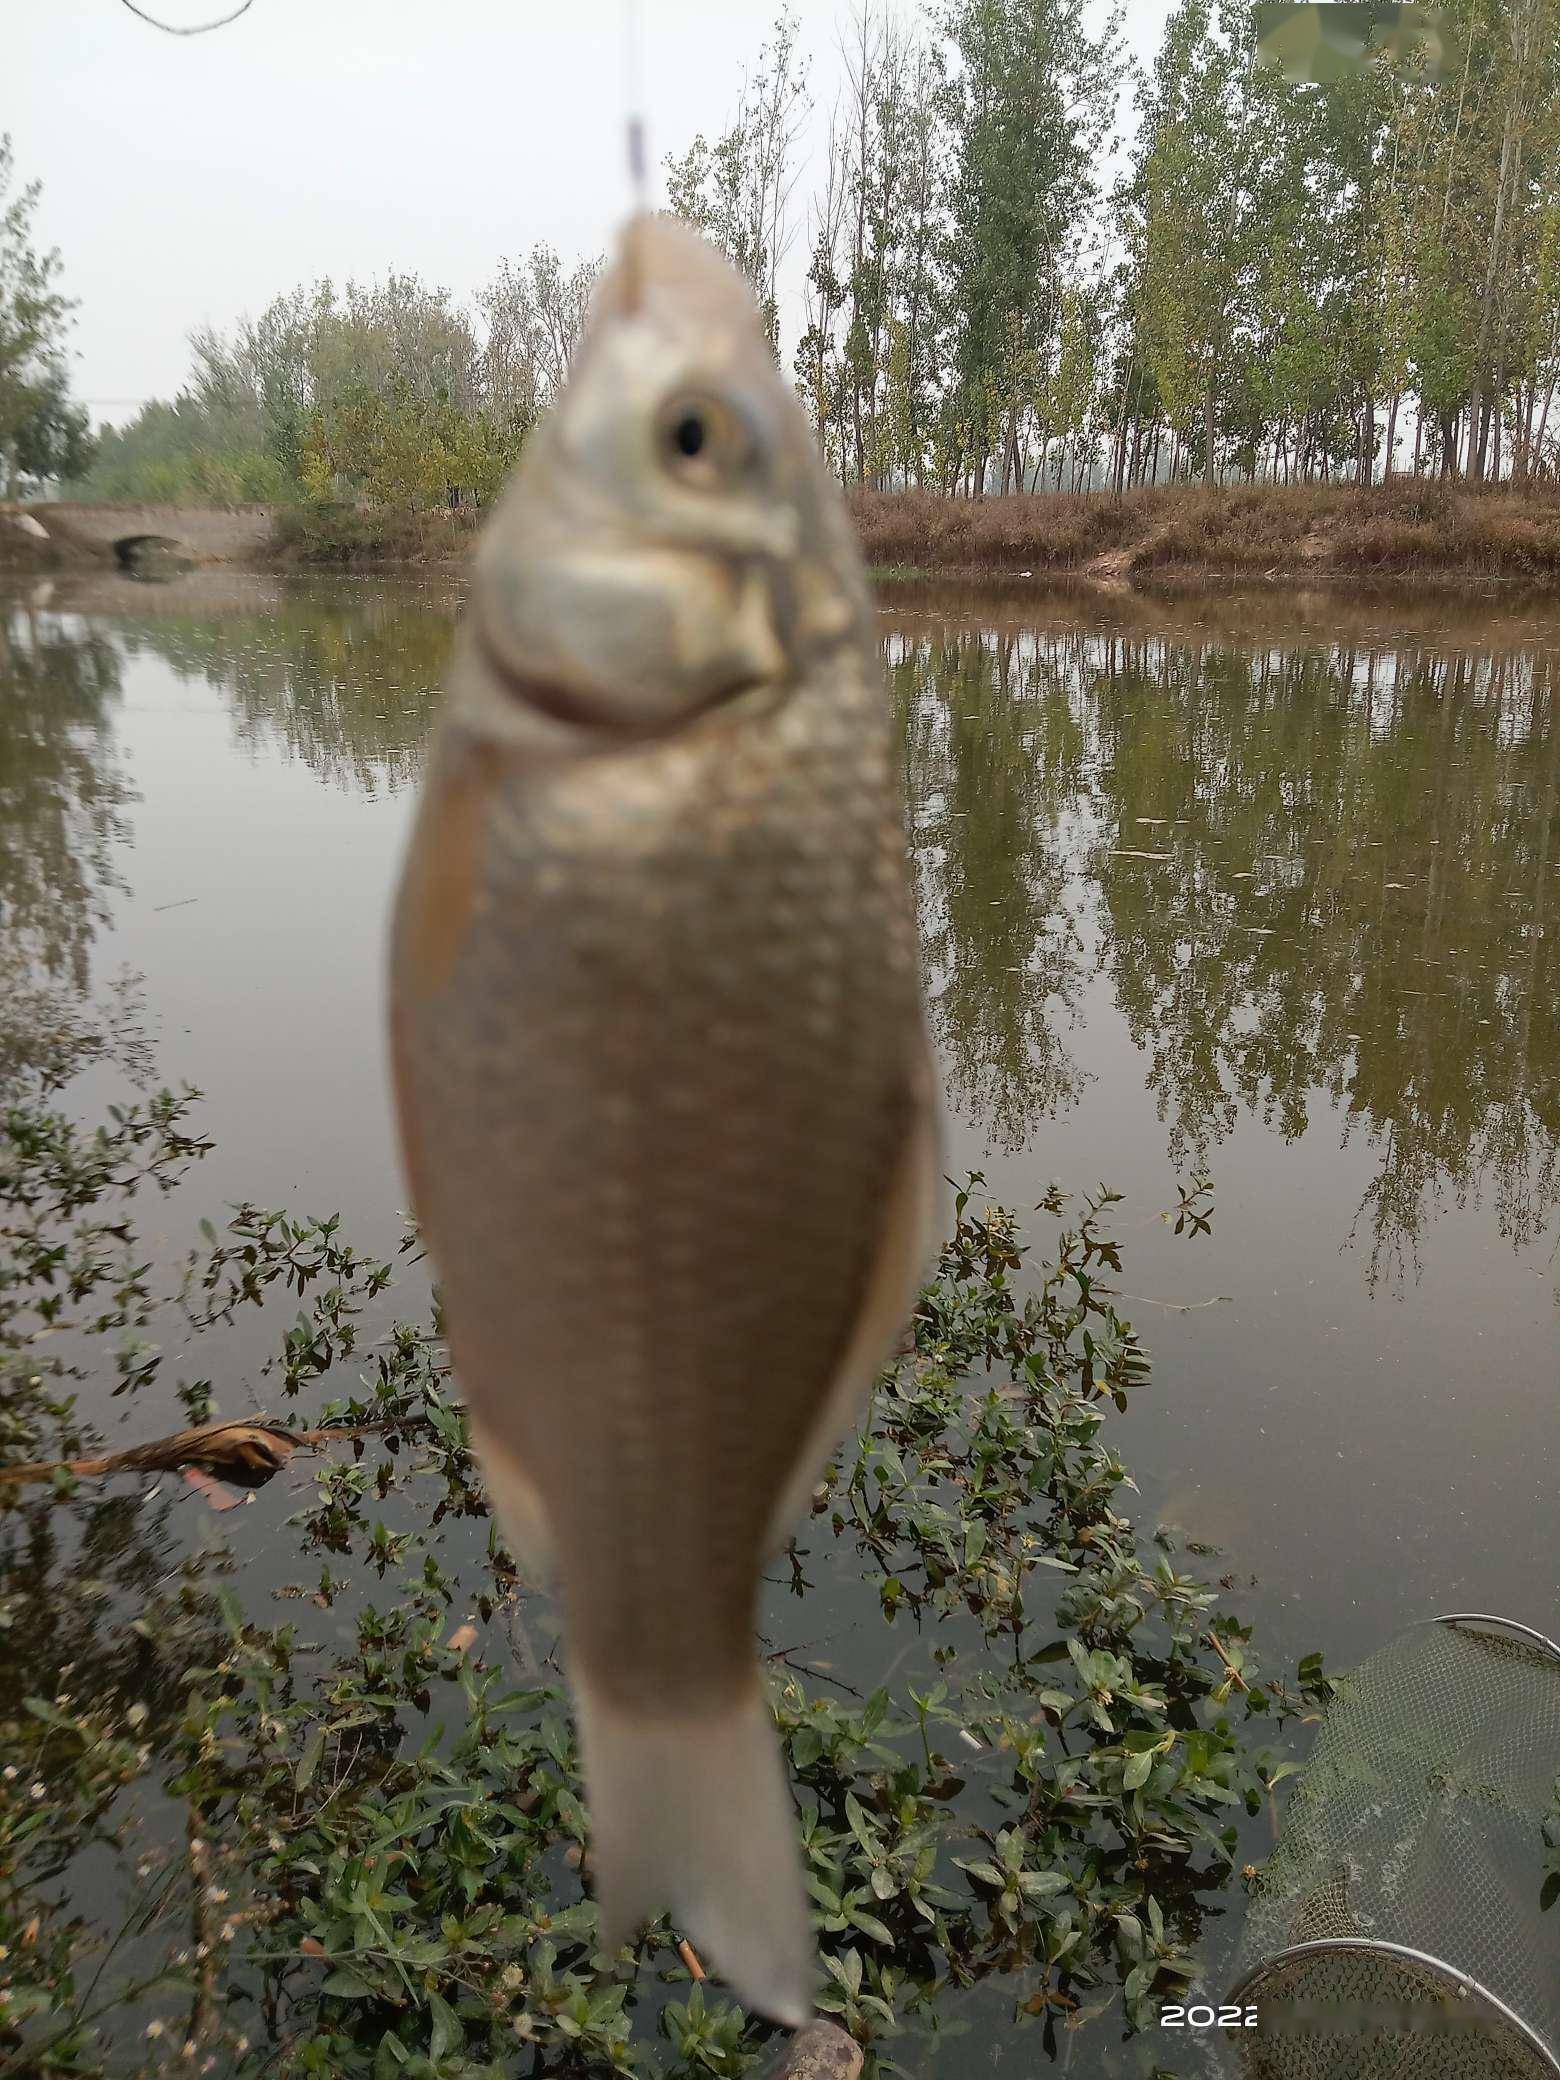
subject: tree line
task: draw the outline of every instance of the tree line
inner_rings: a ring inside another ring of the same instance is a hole
[[[78,488],[88,497],[231,501],[352,498],[373,506],[421,510],[461,497],[485,504],[560,384],[579,336],[597,262],[570,264],[540,243],[523,259],[503,262],[469,307],[412,274],[393,273],[372,284],[319,282],[295,289],[226,332],[204,327],[191,336],[192,364],[187,385],[171,403],[152,401],[122,430],[102,428],[95,461]]]
[[[1560,474],[1560,0],[1445,0],[1453,63],[1433,68],[1411,54],[1318,87],[1257,64],[1254,0],[1178,0],[1149,71],[1128,59],[1120,5],[1091,27],[1086,0],[939,0],[912,21],[880,0],[860,0],[841,36],[841,81],[820,153],[802,155],[814,76],[790,12],[778,16],[725,126],[664,162],[666,205],[709,235],[750,279],[828,460],[845,486],[965,495],[1132,486],[1180,479],[1372,482],[1407,469],[1480,482]],[[102,439],[80,489],[96,496],[343,499],[408,508],[489,496],[566,371],[599,261],[572,262],[540,244],[465,304],[414,276],[297,289],[226,333],[197,332],[186,388]]]
[[[871,1],[856,16],[823,171],[807,208],[807,308],[795,372],[823,447],[846,484],[966,493],[1134,485],[1179,477],[1373,480],[1402,467],[1483,480],[1557,473],[1560,423],[1560,0],[1454,0],[1442,11],[1459,64],[1443,73],[1420,60],[1374,64],[1323,89],[1258,64],[1253,0],[1179,0],[1150,71],[1132,84],[1136,129],[1120,175],[1107,186],[1101,171],[1128,77],[1119,8],[1091,34],[1083,0],[951,0],[914,31]]]

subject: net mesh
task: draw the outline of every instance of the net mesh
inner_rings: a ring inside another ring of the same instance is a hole
[[[1540,1909],[1548,1858],[1543,1831],[1560,1775],[1560,1654],[1488,1621],[1441,1622],[1409,1630],[1343,1680],[1285,1819],[1278,1847],[1256,1882],[1241,1951],[1237,2000],[1258,2005],[1258,2026],[1230,2034],[1242,2073],[1258,2080],[1555,2080],[1560,2064],[1560,1914]],[[1341,1947],[1285,1958],[1294,1946],[1325,1941]],[[1422,1954],[1416,1959],[1364,1947],[1371,1942]]]

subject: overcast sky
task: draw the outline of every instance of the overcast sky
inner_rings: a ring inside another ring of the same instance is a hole
[[[76,388],[97,416],[125,420],[144,396],[173,394],[186,374],[188,332],[204,322],[226,325],[303,280],[372,276],[394,266],[466,295],[491,274],[496,259],[545,238],[569,256],[603,250],[628,201],[623,133],[626,95],[624,0],[256,0],[240,20],[205,37],[161,35],[116,0],[9,0],[0,127],[11,130],[20,177],[42,179],[41,237],[62,250],[67,291],[78,298]],[[639,0],[642,81],[653,163],[729,115],[774,10],[773,0]],[[841,75],[836,36],[852,0],[794,0],[813,65],[814,146]],[[1151,56],[1171,0],[1129,0],[1129,36],[1140,55]],[[190,24],[228,11],[234,0],[139,0],[164,20]]]

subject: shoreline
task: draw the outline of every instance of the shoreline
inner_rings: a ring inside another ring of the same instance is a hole
[[[1366,489],[1351,485],[1163,486],[1125,493],[1035,493],[970,502],[923,492],[854,492],[847,499],[873,583],[946,582],[1044,589],[1059,582],[1107,592],[1151,593],[1167,588],[1375,586],[1465,592],[1560,591],[1560,486],[1489,487],[1410,477]],[[217,569],[277,574],[365,571],[458,571],[480,530],[469,511],[400,516],[342,508],[202,507],[49,502],[28,506],[0,505],[0,575],[126,569],[143,576]],[[116,545],[137,536],[151,543],[127,567]]]

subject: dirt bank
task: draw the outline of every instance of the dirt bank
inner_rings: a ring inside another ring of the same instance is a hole
[[[850,504],[868,561],[875,567],[985,576],[1077,574],[1110,584],[1139,584],[1172,577],[1314,582],[1350,578],[1560,583],[1560,487],[1479,490],[1411,477],[1366,490],[1353,486],[1176,486],[1127,493],[1045,494],[973,502],[914,492],[853,494]]]
[[[1472,488],[1406,477],[1365,491],[1352,486],[1178,486],[1127,493],[1042,494],[973,502],[914,492],[854,493],[849,501],[867,560],[878,571],[1018,580],[1075,576],[1110,587],[1149,587],[1172,579],[1291,584],[1374,579],[1449,584],[1560,586],[1560,486]],[[137,533],[167,538],[196,566],[225,565],[259,569],[459,566],[477,530],[470,514],[377,514],[346,508],[197,508],[57,503],[26,507],[25,516],[44,528],[46,540],[16,523],[24,508],[0,508],[0,567],[27,570],[114,563],[115,544]]]

